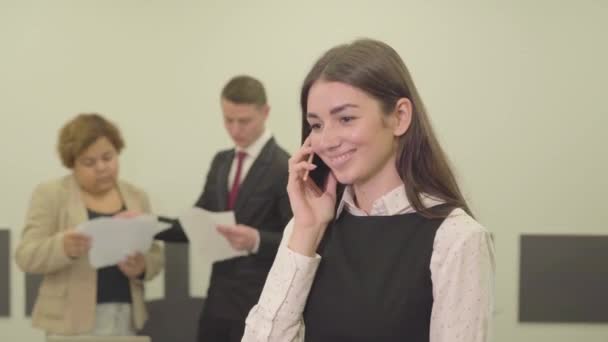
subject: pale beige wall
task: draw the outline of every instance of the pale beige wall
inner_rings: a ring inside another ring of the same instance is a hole
[[[604,141],[607,111],[603,95],[608,81],[606,33],[608,29],[608,3],[599,0],[533,1],[320,1],[183,1],[175,0],[83,1],[0,0],[0,134],[1,176],[0,225],[13,227],[15,244],[31,189],[38,182],[64,174],[53,150],[58,127],[79,111],[99,111],[120,124],[128,144],[122,159],[122,176],[147,189],[158,212],[175,215],[193,203],[201,188],[210,160],[216,150],[230,145],[221,125],[218,92],[225,81],[236,73],[250,73],[265,81],[272,106],[270,128],[287,150],[294,151],[299,141],[298,90],[301,80],[317,56],[332,45],[364,36],[385,40],[399,51],[411,70],[478,219],[495,234],[498,266],[497,287],[496,341],[604,342],[608,335],[608,325],[522,324],[517,323],[518,238],[521,233],[582,232],[605,233],[608,160]],[[41,341],[41,334],[30,330],[28,321],[23,316],[23,277],[13,265],[11,319],[0,319],[0,340]],[[202,296],[205,280],[192,276],[193,294]],[[163,296],[159,281],[152,286],[151,297]]]

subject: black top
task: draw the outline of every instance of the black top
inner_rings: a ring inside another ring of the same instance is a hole
[[[435,234],[443,219],[428,219],[416,213],[388,216],[354,216],[345,211],[328,229],[318,251],[322,258],[311,289],[304,314],[306,342],[394,342],[429,342],[430,319],[433,302],[430,262]]]
[[[132,301],[129,280],[116,265],[97,269],[97,303],[131,303]],[[90,220],[101,217],[111,217],[118,213],[107,214],[105,213],[100,213],[87,208],[88,216]],[[123,207],[119,212],[124,210]]]

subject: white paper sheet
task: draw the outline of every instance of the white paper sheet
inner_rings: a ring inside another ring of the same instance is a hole
[[[125,259],[129,255],[137,251],[143,253],[147,252],[150,248],[155,234],[167,228],[169,224],[158,222],[155,216],[149,215],[143,215],[133,218],[118,218],[102,217],[87,221],[78,226],[76,229],[91,237],[91,248],[89,251],[89,260],[92,266],[96,268],[100,268],[114,265]]]
[[[196,270],[200,279],[209,279],[213,262],[247,254],[247,252],[234,250],[226,239],[216,229],[217,225],[235,225],[236,221],[233,211],[218,212],[212,212],[196,207],[189,209],[182,214],[178,218],[190,243],[191,255],[196,259],[191,262],[196,266]]]

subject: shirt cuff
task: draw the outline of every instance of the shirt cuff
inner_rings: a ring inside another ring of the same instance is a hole
[[[259,250],[260,245],[260,241],[261,239],[259,230],[256,229],[256,232],[254,245],[250,252],[252,254],[257,254]]]

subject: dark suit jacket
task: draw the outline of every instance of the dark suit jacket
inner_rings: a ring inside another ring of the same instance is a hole
[[[280,242],[283,230],[292,215],[286,190],[288,175],[288,153],[276,144],[272,137],[265,145],[242,182],[239,191],[234,210],[237,223],[244,224],[258,229],[260,234],[260,245],[257,253],[221,261],[214,263],[207,297],[204,309],[213,316],[244,321],[249,311],[257,302]],[[210,211],[227,211],[228,185],[227,179],[236,150],[232,149],[217,153],[208,172],[204,190],[195,205]],[[170,229],[158,234],[157,239],[172,242],[188,242],[179,221],[173,221]]]

